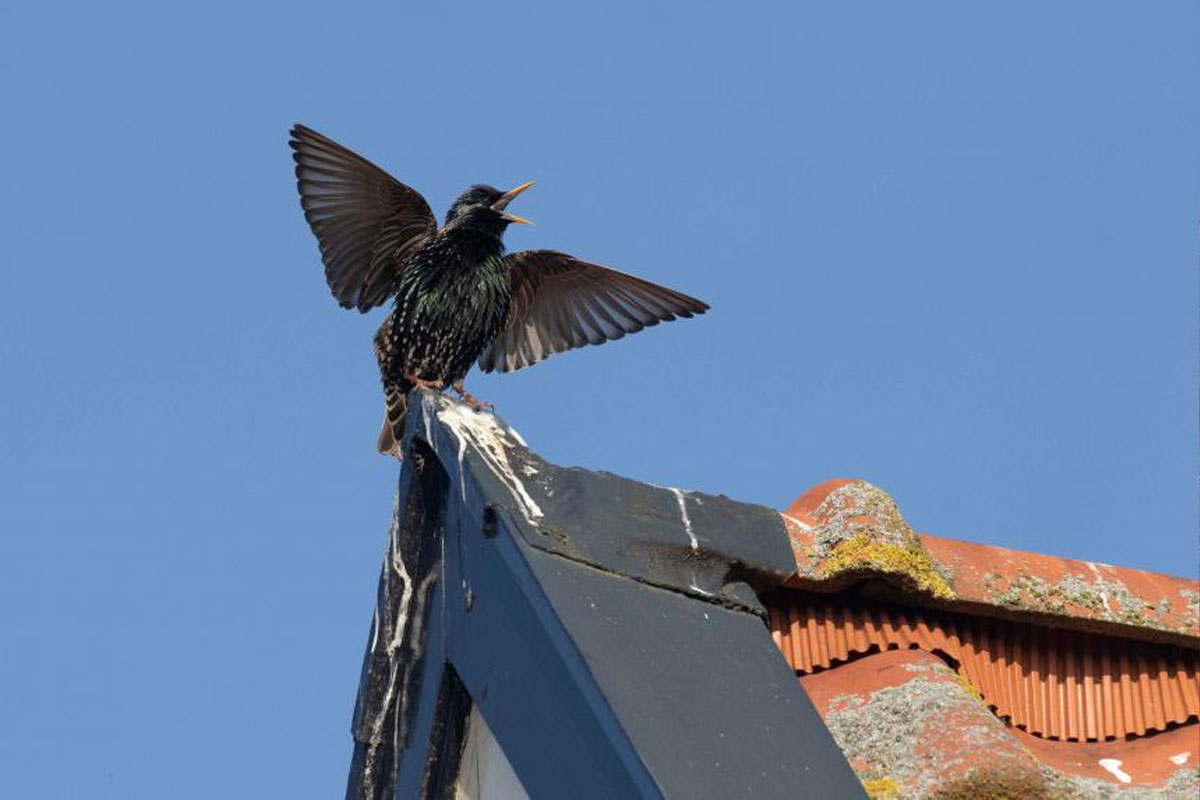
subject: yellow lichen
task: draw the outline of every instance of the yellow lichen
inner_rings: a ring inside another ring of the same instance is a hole
[[[868,796],[874,800],[888,800],[899,797],[900,786],[894,779],[883,777],[885,778],[878,778],[866,779],[862,781],[863,786]]]
[[[824,577],[831,577],[845,572],[873,570],[906,576],[921,590],[941,599],[954,599],[957,595],[944,576],[938,570],[934,561],[924,550],[914,535],[908,548],[876,540],[866,533],[860,533],[838,544],[825,560],[821,570]]]
[[[983,694],[970,680],[966,675],[955,672],[954,677],[956,684],[980,703],[986,705]]]

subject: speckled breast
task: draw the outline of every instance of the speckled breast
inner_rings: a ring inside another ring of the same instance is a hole
[[[448,384],[461,379],[498,332],[508,312],[510,297],[507,275],[501,256],[490,256],[475,264],[452,263],[435,266],[419,266],[406,270],[397,297],[396,336],[405,369],[428,380],[440,380]]]

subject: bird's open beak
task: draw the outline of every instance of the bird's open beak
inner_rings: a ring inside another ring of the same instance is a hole
[[[492,209],[501,213],[502,218],[510,222],[529,225],[533,224],[530,220],[507,213],[505,210],[508,204],[516,197],[534,184],[532,180],[505,193],[492,204]]]

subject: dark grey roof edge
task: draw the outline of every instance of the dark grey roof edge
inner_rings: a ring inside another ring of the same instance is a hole
[[[793,564],[775,512],[721,498],[653,487],[602,473],[557,467],[538,458],[503,421],[426,392],[412,408],[399,494],[355,716],[356,750],[346,796],[355,798],[428,797],[446,791],[445,778],[458,743],[450,740],[462,705],[445,701],[448,670],[470,694],[531,797],[863,797],[862,788],[754,612],[759,610],[753,588],[772,586]]]
[[[460,499],[478,502],[483,498],[506,513],[514,531],[530,546],[650,584],[690,594],[704,600],[765,615],[755,593],[779,585],[796,572],[795,560],[782,518],[776,510],[705,493],[651,485],[608,473],[551,464],[530,450],[520,436],[500,418],[490,413],[478,413],[437,393],[423,392],[413,411],[410,432],[430,445],[460,488]]]

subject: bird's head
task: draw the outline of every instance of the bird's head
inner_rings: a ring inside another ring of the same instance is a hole
[[[472,186],[458,196],[447,212],[445,224],[445,228],[469,229],[496,235],[501,235],[510,223],[532,224],[529,220],[510,214],[506,210],[509,203],[518,195],[533,185],[532,181],[505,192],[487,185],[480,184]]]

